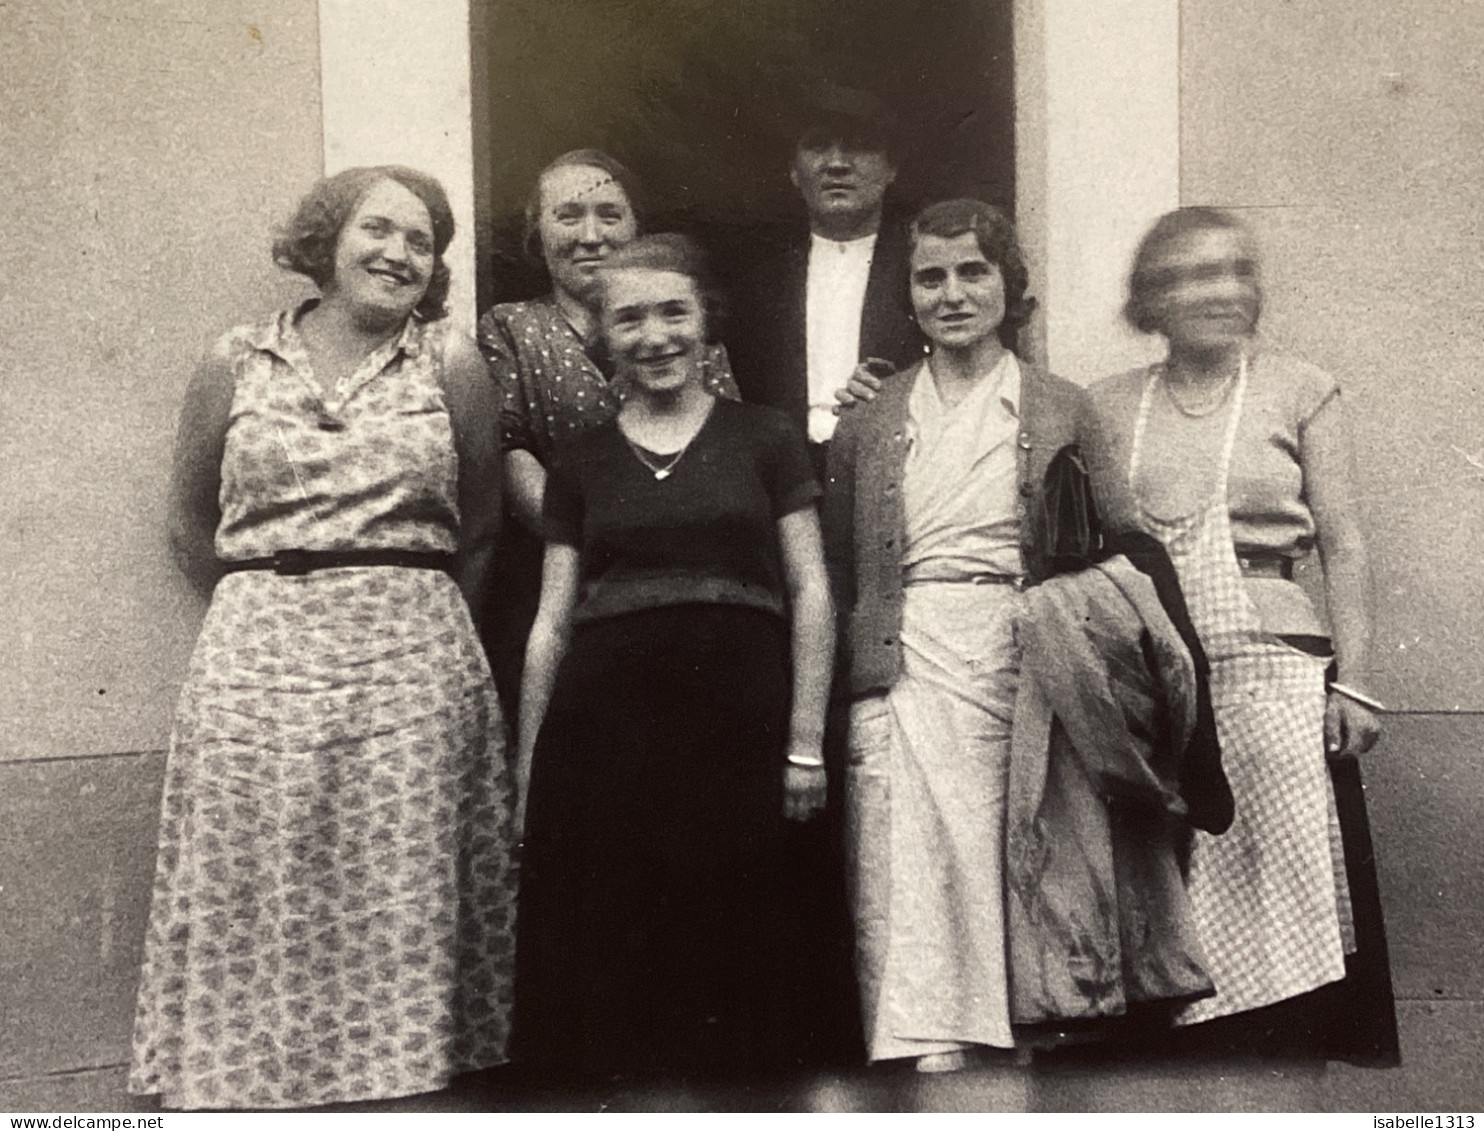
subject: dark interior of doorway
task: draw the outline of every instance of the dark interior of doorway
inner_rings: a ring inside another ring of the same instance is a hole
[[[552,157],[572,148],[594,146],[608,151],[640,174],[648,192],[648,230],[686,230],[709,246],[724,278],[730,254],[754,236],[802,221],[802,206],[786,175],[794,141],[791,119],[803,85],[822,80],[873,90],[892,105],[905,127],[900,173],[892,195],[899,213],[947,196],[978,196],[1014,214],[1014,86],[1010,0],[472,0],[474,89],[480,306],[537,296],[547,288],[544,273],[519,254],[523,206],[536,174]]]

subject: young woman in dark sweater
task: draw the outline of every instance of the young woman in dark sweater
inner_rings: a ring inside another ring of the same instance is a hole
[[[615,421],[582,434],[558,452],[543,503],[547,542],[540,607],[530,640],[522,689],[519,769],[526,834],[517,946],[516,1057],[537,1072],[594,1076],[750,1074],[788,1063],[799,955],[781,907],[800,863],[784,852],[788,822],[805,820],[825,804],[822,733],[833,646],[832,617],[814,502],[817,490],[802,438],[781,412],[715,398],[701,383],[709,303],[698,250],[681,236],[651,236],[613,252],[603,269],[603,328],[614,362],[631,388]]]

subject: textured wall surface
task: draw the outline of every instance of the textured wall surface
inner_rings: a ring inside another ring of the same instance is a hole
[[[88,0],[67,4],[9,0],[1,4],[0,68],[6,94],[0,116],[0,242],[6,258],[0,289],[8,324],[0,340],[0,561],[0,760],[112,753],[161,747],[200,609],[177,581],[163,539],[163,502],[176,412],[188,376],[209,341],[237,321],[258,317],[300,290],[270,263],[269,233],[321,169],[316,8],[313,0],[193,3],[188,0]]]
[[[1484,75],[1484,5],[1431,0],[1399,6],[1376,0],[1295,4],[1274,0],[1188,0],[1182,6],[1182,202],[1235,208],[1254,225],[1265,250],[1266,328],[1273,341],[1336,373],[1344,385],[1356,443],[1358,497],[1377,571],[1376,690],[1392,706],[1422,711],[1484,708],[1484,665],[1477,660],[1484,627],[1484,379]]]

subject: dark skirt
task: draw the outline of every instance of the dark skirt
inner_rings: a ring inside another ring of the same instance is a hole
[[[791,692],[788,624],[776,615],[735,605],[682,605],[634,613],[578,626],[562,665],[536,748],[528,810],[518,922],[514,1058],[537,1075],[704,1077],[772,1073],[858,1052],[859,1036],[848,979],[841,977],[839,939],[849,938],[842,883],[817,832],[792,828],[782,815],[782,779]]]
[[[1366,1067],[1392,1067],[1401,1063],[1394,996],[1370,829],[1358,760],[1349,757],[1330,764],[1356,933],[1356,951],[1346,956],[1344,978],[1273,1005],[1178,1028],[1170,1028],[1164,1008],[1131,1010],[1128,1017],[1107,1025],[1056,1028],[1047,1025],[1024,1034],[1032,1044],[1055,1046],[1070,1040],[1069,1047],[1054,1047],[1041,1053],[1048,1063],[1115,1060],[1127,1058],[1335,1060]]]
[[[1345,978],[1283,1002],[1178,1030],[1176,1040],[1183,1053],[1216,1056],[1257,1055],[1286,1058],[1322,1058],[1371,1067],[1390,1067],[1400,1063],[1393,988],[1371,836],[1359,763],[1351,757],[1330,764],[1356,933],[1356,952],[1345,957]]]

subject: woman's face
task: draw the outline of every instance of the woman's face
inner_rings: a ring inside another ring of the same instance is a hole
[[[555,287],[580,300],[588,300],[596,294],[597,271],[612,250],[632,241],[637,233],[636,220],[629,200],[622,186],[607,172],[590,166],[562,166],[545,172],[540,181],[539,235],[548,272]]]
[[[922,330],[936,348],[961,349],[972,347],[995,335],[1005,316],[1005,288],[999,266],[987,260],[973,231],[949,238],[924,234],[914,243],[910,263],[910,292],[916,318]]]
[[[1239,348],[1255,331],[1260,302],[1257,254],[1253,241],[1244,231],[1228,228],[1207,228],[1186,232],[1169,242],[1149,265],[1148,274],[1154,320],[1175,351],[1213,353]]]
[[[427,290],[435,265],[434,240],[429,210],[417,196],[396,181],[385,179],[373,184],[342,228],[337,241],[333,280],[326,290],[360,308],[392,319],[409,317]]]
[[[652,393],[675,392],[691,381],[698,381],[705,340],[704,304],[693,278],[676,272],[643,268],[622,268],[608,272],[603,281],[603,326],[609,350],[619,374]]]

